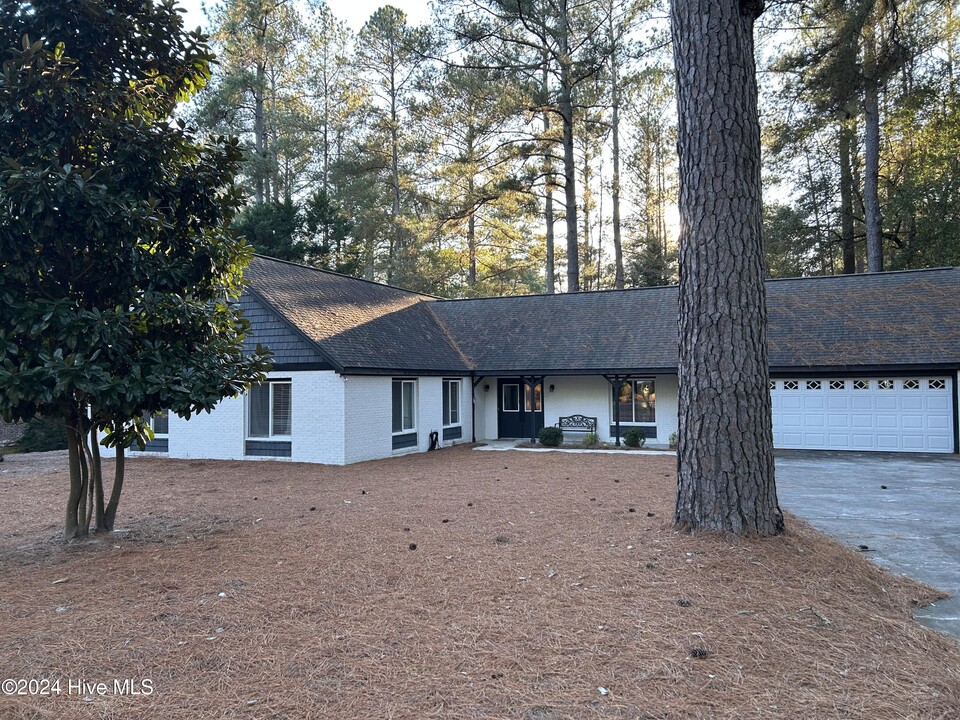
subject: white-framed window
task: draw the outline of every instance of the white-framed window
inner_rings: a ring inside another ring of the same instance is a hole
[[[148,423],[156,438],[167,438],[169,433],[169,414],[167,410],[163,410],[155,413],[148,413],[147,418]]]
[[[392,384],[392,434],[404,434],[416,431],[416,381],[411,379],[393,379]]]
[[[442,382],[443,427],[452,427],[461,425],[460,409],[461,387],[461,381],[458,379],[444,379]]]
[[[930,379],[928,382],[928,390],[946,390],[946,383],[945,379]]]
[[[651,379],[628,380],[621,385],[619,393],[615,399],[619,406],[619,418],[621,423],[656,423],[655,407],[656,403],[655,382]]]
[[[273,380],[253,385],[247,395],[248,438],[290,438],[292,430],[292,383],[288,380],[274,381]]]

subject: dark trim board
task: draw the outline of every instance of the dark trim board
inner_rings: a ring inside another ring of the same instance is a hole
[[[395,450],[404,449],[417,446],[418,442],[417,433],[415,432],[398,435],[394,435],[392,438],[392,449]]]
[[[934,374],[940,375],[945,374],[955,377],[958,368],[950,364],[927,364],[923,365],[891,365],[887,366],[869,365],[850,367],[817,367],[795,368],[771,367],[770,374],[772,379],[797,378],[828,378],[832,377],[843,378],[868,377],[924,377]]]
[[[324,371],[337,370],[332,364],[325,362],[317,362],[313,363],[280,363],[272,365],[271,371],[282,372],[305,371]]]
[[[634,428],[640,429],[642,432],[644,437],[649,440],[657,438],[657,426],[643,426],[620,424],[620,437],[623,437],[627,430]],[[614,437],[616,433],[616,425],[611,424],[609,428],[611,437]]]
[[[447,427],[443,428],[442,438],[444,441],[462,438],[462,426],[456,426],[454,427]]]
[[[165,453],[169,452],[169,438],[154,438],[146,443],[143,451],[146,452]]]
[[[245,455],[253,457],[291,457],[292,453],[292,441],[286,441],[246,440],[245,445]]]
[[[607,368],[585,369],[523,369],[477,370],[474,375],[480,378],[511,377],[523,376],[552,377],[568,377],[618,375],[623,375],[640,378],[647,378],[659,375],[678,375],[678,367],[669,368]]]

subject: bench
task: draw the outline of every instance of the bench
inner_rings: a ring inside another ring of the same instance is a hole
[[[564,432],[572,432],[597,433],[598,418],[581,415],[577,415],[565,416],[559,417],[559,421],[556,426]]]

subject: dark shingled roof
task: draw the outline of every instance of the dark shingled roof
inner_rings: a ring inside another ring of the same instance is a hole
[[[247,273],[253,289],[323,351],[343,371],[397,371],[430,373],[539,374],[677,371],[677,287],[462,300],[440,300],[392,287],[257,256]],[[960,368],[960,267],[930,270],[767,281],[770,362],[773,370],[848,369],[939,365]]]
[[[256,256],[246,272],[252,290],[272,306],[309,340],[313,341],[328,358],[342,371],[382,370],[400,372],[469,372],[471,367],[431,310],[432,298],[389,286],[263,257]]]
[[[564,371],[597,372],[636,370],[675,372],[677,367],[677,292],[675,287],[630,290],[525,296],[436,302],[436,312],[448,326],[464,354],[471,358],[479,371],[489,374],[524,372],[551,374]]]

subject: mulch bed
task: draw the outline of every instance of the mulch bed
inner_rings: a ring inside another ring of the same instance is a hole
[[[57,538],[67,482],[63,472],[0,481],[1,676],[61,680],[59,696],[0,698],[0,718],[260,718],[264,719],[499,718],[554,720],[573,718],[957,718],[960,714],[960,645],[911,621],[911,608],[938,596],[935,590],[887,573],[790,516],[787,535],[769,540],[746,540],[678,534],[670,525],[675,485],[674,457],[636,454],[479,452],[463,447],[340,468],[285,463],[131,459],[120,521],[126,531],[65,547]],[[150,695],[117,695],[113,679],[152,682]],[[110,692],[68,692],[68,680],[108,683]]]

